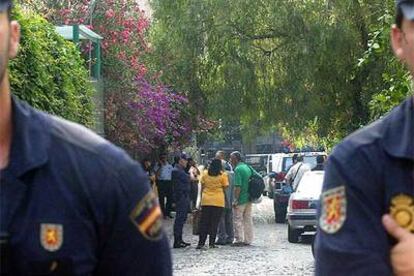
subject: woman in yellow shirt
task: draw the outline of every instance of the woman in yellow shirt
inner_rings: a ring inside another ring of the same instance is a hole
[[[215,240],[216,238],[218,225],[225,205],[225,198],[224,189],[228,187],[228,178],[226,173],[222,171],[222,165],[221,160],[214,159],[210,165],[207,171],[205,171],[201,177],[201,203],[202,209],[200,223],[200,230],[199,241],[197,249],[201,249],[204,247],[208,234],[209,236],[209,248],[215,248]]]

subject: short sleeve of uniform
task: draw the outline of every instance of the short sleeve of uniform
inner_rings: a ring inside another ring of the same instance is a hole
[[[140,167],[131,159],[122,164],[122,168],[109,175],[106,183],[102,183],[94,199],[99,209],[99,221],[98,230],[99,234],[98,261],[97,275],[172,275],[170,251],[168,241],[162,228],[162,218],[158,202],[149,185],[147,178]]]
[[[223,187],[228,187],[229,185],[228,174],[224,172],[221,176],[221,183]]]
[[[385,211],[383,207],[384,197],[381,182],[376,173],[377,168],[371,162],[364,151],[354,151],[350,149],[338,148],[329,159],[325,171],[325,176],[320,204],[318,212],[318,231],[316,241],[316,275],[392,275],[389,260],[389,241],[381,222],[381,218]]]

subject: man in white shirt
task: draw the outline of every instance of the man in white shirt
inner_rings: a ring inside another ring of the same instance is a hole
[[[295,154],[292,158],[293,158],[293,162],[294,164],[289,170],[285,177],[286,182],[291,184],[293,189],[295,190],[301,179],[305,173],[306,172],[311,170],[310,166],[307,164],[303,162],[303,157],[304,156]]]
[[[157,186],[159,198],[159,202],[164,216],[164,218],[172,218],[171,212],[172,210],[173,193],[172,176],[173,166],[167,162],[167,155],[161,153],[159,164],[155,168],[157,180]]]

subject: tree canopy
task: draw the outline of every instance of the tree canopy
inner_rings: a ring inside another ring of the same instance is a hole
[[[358,128],[383,115],[408,95],[410,88],[409,77],[403,67],[394,59],[389,46],[389,28],[393,22],[394,0],[351,0],[347,1],[327,0],[225,0],[208,1],[188,0],[166,1],[152,0],[154,20],[151,30],[151,44],[154,49],[147,57],[154,70],[163,71],[162,79],[167,83],[173,83],[175,89],[188,92],[193,109],[214,119],[223,121],[223,125],[237,125],[245,140],[254,137],[257,133],[275,130],[299,145],[319,143],[324,140],[329,146]]]

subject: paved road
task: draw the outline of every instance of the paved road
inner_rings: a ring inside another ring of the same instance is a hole
[[[210,249],[203,251],[196,250],[195,247],[199,237],[191,235],[191,225],[187,224],[184,230],[185,236],[185,240],[192,243],[191,247],[184,249],[172,249],[173,255],[173,261],[174,275],[178,276],[195,275],[199,276],[230,275],[313,275],[313,259],[310,247],[311,237],[304,237],[304,242],[297,244],[290,244],[287,240],[287,224],[274,224],[273,208],[272,201],[266,197],[263,202],[254,206],[254,224],[255,239],[252,246],[248,247],[238,248],[223,246],[217,249]],[[166,229],[171,239],[172,237],[172,227],[173,219],[166,222]]]

